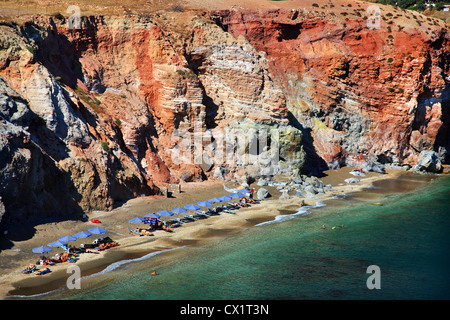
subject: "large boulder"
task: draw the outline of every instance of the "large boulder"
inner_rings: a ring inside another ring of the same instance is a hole
[[[270,197],[270,194],[268,190],[264,188],[260,188],[257,192],[257,196],[259,200],[262,200],[266,198]]]
[[[380,163],[372,160],[368,160],[363,164],[362,169],[366,172],[373,172],[385,174],[385,166]]]
[[[433,151],[422,151],[419,155],[418,157],[416,166],[414,166],[414,170],[419,171],[424,171],[428,172],[437,173],[442,171],[442,164],[437,154]]]
[[[287,190],[284,190],[280,193],[282,193],[280,197],[279,196],[279,200],[283,201],[285,200],[289,200],[291,198],[290,195],[289,195]]]
[[[347,178],[349,179],[345,179],[345,182],[349,184],[352,184],[360,182],[360,180],[356,178]]]

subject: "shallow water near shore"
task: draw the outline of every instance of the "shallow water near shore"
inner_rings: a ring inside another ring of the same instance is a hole
[[[398,180],[377,182],[365,192],[326,202],[326,206],[313,209],[279,223],[264,223],[220,240],[211,240],[206,244],[189,246],[116,265],[96,276],[83,279],[81,290],[60,289],[52,293],[31,297],[37,299],[155,299],[175,300],[217,299],[221,300],[250,299],[450,299],[450,258],[448,254],[450,247],[450,176],[438,177],[422,188],[414,189],[417,184],[423,183],[424,179],[406,175]],[[366,269],[371,265],[377,265],[380,269],[381,289],[368,290],[366,283],[369,276]],[[157,276],[149,275],[154,269],[158,272]],[[385,194],[385,192],[399,192],[403,193]],[[343,225],[343,229],[331,229]],[[326,229],[321,228],[325,223]]]

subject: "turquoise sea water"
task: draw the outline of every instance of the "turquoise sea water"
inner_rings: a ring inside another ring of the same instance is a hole
[[[186,247],[121,265],[99,275],[82,280],[82,290],[59,290],[54,293],[38,296],[38,299],[169,299],[183,300],[210,299],[219,300],[248,299],[365,299],[450,299],[450,176],[437,178],[424,188],[405,193],[387,195],[378,200],[383,206],[374,205],[370,202],[362,202],[347,200],[334,200],[337,204],[311,210],[311,214],[298,216],[285,222],[264,224],[246,230],[220,241],[211,241],[208,245]],[[371,265],[377,265],[380,269],[381,289],[368,290],[366,283],[369,276],[366,269]],[[332,226],[344,224],[344,228],[332,230]],[[158,270],[159,276],[149,275],[154,270]],[[324,230],[320,228],[324,224],[328,227]]]

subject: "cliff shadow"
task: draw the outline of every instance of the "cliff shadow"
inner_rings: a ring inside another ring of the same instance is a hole
[[[447,84],[443,94],[445,95],[441,103],[441,107],[442,113],[441,118],[442,124],[438,130],[434,145],[434,149],[439,155],[444,164],[450,164],[450,85]]]
[[[201,73],[201,68],[205,62],[208,54],[204,52],[199,54],[184,54],[185,58],[188,63],[188,67],[197,77],[200,89],[202,90],[203,95],[202,104],[206,107],[205,111],[206,115],[205,120],[205,124],[207,129],[212,129],[218,126],[215,120],[218,114],[219,107],[209,95],[206,92],[205,88],[202,82],[199,78],[199,74]]]
[[[288,116],[289,124],[301,131],[302,135],[302,142],[306,155],[305,167],[303,170],[306,175],[310,175],[318,177],[323,177],[324,175],[323,171],[328,169],[328,166],[324,159],[320,157],[317,153],[313,143],[313,138],[311,134],[311,129],[304,127],[290,111],[288,111]]]
[[[72,88],[76,88],[78,79],[82,80],[83,76],[82,65],[79,61],[81,57],[79,53],[87,44],[77,43],[73,44],[64,34],[58,33],[56,25],[53,20],[59,17],[53,16],[50,22],[51,27],[45,36],[39,31],[39,27],[35,23],[29,22],[25,23],[22,32],[26,37],[33,38],[37,47],[34,57],[40,63],[58,80]],[[90,30],[75,30],[68,30],[73,33],[89,33]],[[65,19],[63,17],[58,19]]]
[[[10,249],[14,245],[12,241],[22,241],[30,239],[36,234],[36,225],[70,220],[85,221],[83,209],[78,204],[81,197],[74,185],[69,171],[64,171],[56,165],[59,161],[68,157],[67,147],[56,137],[54,132],[48,129],[42,119],[33,113],[29,125],[31,139],[27,141],[14,140],[10,142],[11,160],[9,164],[13,173],[6,183],[6,187],[2,189],[2,201],[5,208],[5,212],[0,222],[0,250]],[[14,161],[15,150],[27,150],[30,155],[27,162],[21,164],[19,169]]]

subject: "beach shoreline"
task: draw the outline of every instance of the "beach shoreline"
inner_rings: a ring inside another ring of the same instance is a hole
[[[121,206],[109,212],[94,212],[89,215],[89,219],[100,219],[102,227],[109,231],[106,235],[118,242],[120,246],[103,251],[99,254],[81,254],[79,261],[75,265],[79,266],[83,277],[97,273],[113,263],[124,260],[135,259],[153,253],[194,245],[200,245],[205,241],[231,236],[235,233],[265,222],[274,220],[277,216],[296,213],[303,205],[313,207],[320,201],[325,202],[343,194],[360,194],[360,201],[364,201],[364,190],[383,180],[395,180],[409,172],[390,168],[383,174],[370,172],[364,177],[358,177],[360,182],[348,185],[344,180],[353,177],[349,172],[354,169],[345,167],[340,169],[326,171],[324,177],[320,178],[326,185],[331,184],[334,188],[316,198],[295,197],[291,191],[289,199],[280,200],[281,193],[274,187],[266,187],[273,197],[263,200],[260,204],[244,209],[237,210],[235,214],[222,213],[221,215],[185,224],[170,233],[160,230],[156,231],[152,237],[139,237],[128,234],[129,219],[152,212],[178,207],[227,194],[223,187],[223,182],[207,181],[182,185],[183,192],[171,198],[150,196],[130,200]],[[51,267],[52,273],[42,276],[21,273],[23,268],[38,258],[40,254],[32,254],[31,248],[49,243],[61,236],[87,230],[95,225],[89,222],[71,221],[45,224],[36,227],[37,231],[32,239],[14,243],[13,247],[0,253],[2,261],[2,276],[0,276],[0,298],[7,299],[11,296],[27,296],[51,291],[65,285],[66,279],[71,275],[67,273],[67,268],[74,264],[62,263]],[[380,196],[387,193],[409,191],[420,186],[412,185],[403,190],[380,190]],[[77,246],[79,242],[91,243],[95,236],[73,243]],[[423,185],[433,178],[424,176]],[[5,268],[8,259],[12,262],[10,267]],[[376,198],[372,197],[365,200],[372,201]],[[261,188],[255,185],[256,190]]]

